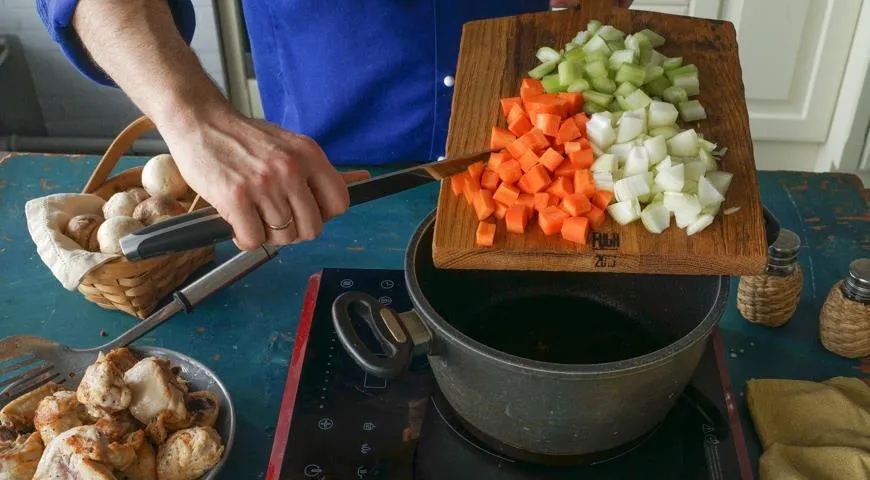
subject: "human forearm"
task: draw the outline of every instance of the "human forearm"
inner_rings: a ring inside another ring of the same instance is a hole
[[[179,33],[166,0],[80,0],[71,21],[82,43],[94,62],[100,66],[146,115],[153,119],[161,130],[173,130],[191,122],[205,112],[229,108],[228,103],[201,66],[198,59]]]

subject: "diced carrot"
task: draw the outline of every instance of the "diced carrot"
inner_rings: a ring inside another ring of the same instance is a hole
[[[585,113],[579,113],[573,116],[573,117],[583,137],[585,137],[587,131],[586,126],[588,122],[589,118]]]
[[[530,215],[528,208],[522,205],[514,205],[508,209],[504,218],[506,226],[506,230],[509,232],[519,234],[524,234]]]
[[[555,137],[559,131],[561,118],[559,115],[548,113],[542,113],[538,112],[535,118],[534,126],[540,130],[546,136]]]
[[[491,191],[483,188],[481,188],[478,192],[474,199],[474,208],[476,212],[478,220],[482,221],[489,217],[495,210],[495,205]]]
[[[573,180],[574,174],[580,168],[575,165],[571,163],[569,159],[565,159],[557,168],[554,173],[557,176],[563,176],[568,177]]]
[[[487,189],[491,191],[495,191],[498,187],[500,182],[499,174],[493,169],[488,168],[484,170],[480,181],[481,187]]]
[[[468,167],[467,169],[472,178],[479,182],[482,174],[485,168],[483,162],[476,162]]]
[[[564,144],[560,145],[558,145],[553,144],[550,148],[562,155],[566,154],[565,153],[565,151]]]
[[[551,184],[552,181],[546,168],[542,165],[538,164],[522,176],[527,182],[528,193],[536,193],[544,189]]]
[[[520,91],[520,98],[524,101],[539,95],[545,94],[546,92],[541,81],[527,77],[522,80]]]
[[[468,204],[472,206],[474,205],[474,200],[480,190],[480,186],[479,181],[469,175],[466,179],[465,183],[464,192],[465,197]]]
[[[515,204],[520,194],[519,189],[506,183],[502,183],[495,191],[493,195],[493,199],[498,202],[505,204],[507,206],[511,206]]]
[[[590,148],[570,152],[568,156],[571,162],[581,168],[590,168],[594,161],[593,152]]]
[[[521,157],[523,153],[530,149],[527,143],[523,139],[528,133],[520,137],[505,148],[515,160]]]
[[[517,96],[518,97],[512,97],[502,98],[500,101],[504,115],[507,117],[511,110],[512,106],[516,105],[522,108],[522,101],[521,97]]]
[[[517,139],[517,141],[523,142],[526,146],[535,151],[542,151],[550,146],[549,141],[540,129],[535,127],[528,132]]]
[[[500,149],[506,147],[518,137],[511,132],[503,128],[493,125],[491,134],[490,149]]]
[[[510,158],[503,149],[502,151],[494,152],[490,154],[490,157],[487,163],[487,167],[496,171],[502,163],[506,160]]]
[[[605,210],[612,200],[614,196],[613,192],[605,190],[597,190],[590,198],[592,204],[602,210]]]
[[[571,217],[564,220],[561,226],[561,235],[563,239],[584,245],[586,245],[589,231],[589,220],[585,217]]]
[[[539,157],[531,150],[527,150],[518,160],[523,171],[523,172],[527,172],[533,168],[539,163]]]
[[[503,162],[496,170],[501,180],[507,184],[512,184],[518,181],[524,175],[518,161],[514,159],[510,159]]]
[[[605,210],[601,209],[594,205],[592,205],[589,211],[585,213],[584,217],[588,218],[593,229],[597,229],[604,223],[605,219]]]
[[[589,197],[590,197],[596,193],[596,187],[591,172],[587,169],[582,169],[575,172],[574,179],[574,193],[581,193]]]
[[[522,104],[516,104],[511,106],[511,108],[507,115],[506,120],[508,124],[509,124],[520,118],[527,117],[528,116],[523,107]]]
[[[557,134],[555,137],[555,144],[562,144],[578,139],[581,135],[576,123],[570,116],[562,122],[560,126]]]
[[[580,145],[581,149],[587,149],[591,148],[589,143],[587,139],[585,138],[581,138],[577,141]]]
[[[582,150],[584,148],[580,142],[581,141],[575,141],[577,142],[568,141],[570,142],[565,142],[564,145],[566,155],[568,155],[573,152]]]
[[[560,92],[557,96],[566,100],[568,106],[568,110],[566,114],[570,116],[581,112],[582,108],[584,104],[584,98],[581,93],[575,92]]]
[[[555,94],[544,94],[524,99],[524,107],[532,119],[532,112],[539,113],[547,113],[556,115],[560,117],[560,122],[567,114],[568,106],[568,102],[564,99]]]
[[[518,197],[517,201],[514,205],[521,205],[527,208],[530,214],[534,211],[535,202],[534,195],[526,193],[521,193]]]
[[[529,118],[524,115],[517,118],[513,121],[508,124],[508,128],[514,135],[521,136],[529,132],[533,127],[532,123],[530,122]]]
[[[475,237],[476,245],[483,247],[490,247],[494,245],[496,229],[496,223],[484,222],[479,222]]]
[[[565,196],[562,200],[562,208],[572,216],[578,216],[583,215],[591,209],[592,205],[589,199],[585,195],[576,193]]]
[[[451,188],[453,192],[456,196],[463,194],[465,187],[466,180],[470,177],[466,170],[451,177]]]
[[[548,206],[557,206],[559,202],[559,198],[552,195],[546,192],[539,192],[534,194],[535,204],[534,208],[538,211],[542,210]]]
[[[546,188],[546,192],[558,198],[563,198],[570,194],[574,193],[572,178],[560,176],[553,180],[551,184]]]
[[[567,213],[557,206],[549,206],[538,213],[538,222],[540,227],[544,234],[548,236],[560,233],[564,220],[571,217]]]
[[[564,157],[552,148],[548,148],[540,157],[538,161],[547,168],[550,172],[554,172],[562,163],[564,161]]]
[[[495,200],[495,210],[493,214],[496,218],[500,219],[504,219],[506,213],[509,207],[506,205]]]

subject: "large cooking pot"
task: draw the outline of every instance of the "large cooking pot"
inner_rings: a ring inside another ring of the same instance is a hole
[[[484,439],[500,442],[510,449],[547,458],[585,457],[629,445],[652,431],[670,411],[695,371],[709,336],[723,314],[729,295],[729,276],[705,276],[450,270],[434,268],[431,251],[434,211],[419,226],[409,244],[405,259],[405,279],[414,309],[398,314],[368,295],[350,291],[335,299],[332,318],[341,343],[358,365],[368,373],[384,378],[399,378],[416,355],[426,355],[441,393],[456,413]],[[779,231],[775,219],[765,211],[770,243]],[[361,323],[377,341],[374,349],[358,335]]]

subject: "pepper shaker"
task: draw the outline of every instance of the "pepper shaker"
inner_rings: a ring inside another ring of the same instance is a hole
[[[848,276],[833,286],[821,310],[819,326],[820,330],[820,339],[825,348],[834,353],[847,358],[857,358],[870,354],[870,258],[861,258],[850,263]]]
[[[802,290],[803,274],[797,259],[801,242],[799,237],[792,231],[782,228],[777,238],[768,249],[768,264],[763,274],[741,277],[738,285],[737,298],[737,307],[744,318],[750,322],[773,327],[782,326],[790,320],[797,308]]]

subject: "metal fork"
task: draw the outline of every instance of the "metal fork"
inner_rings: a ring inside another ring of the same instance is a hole
[[[110,342],[94,348],[76,349],[41,337],[31,336],[13,336],[0,340],[0,409],[16,398],[52,381],[61,384],[79,378],[90,364],[95,362],[99,353],[126,346],[143,336],[182,310],[189,314],[193,307],[216,291],[232,283],[277,255],[278,248],[264,245],[254,250],[240,253],[182,289],[173,293],[173,300]]]

